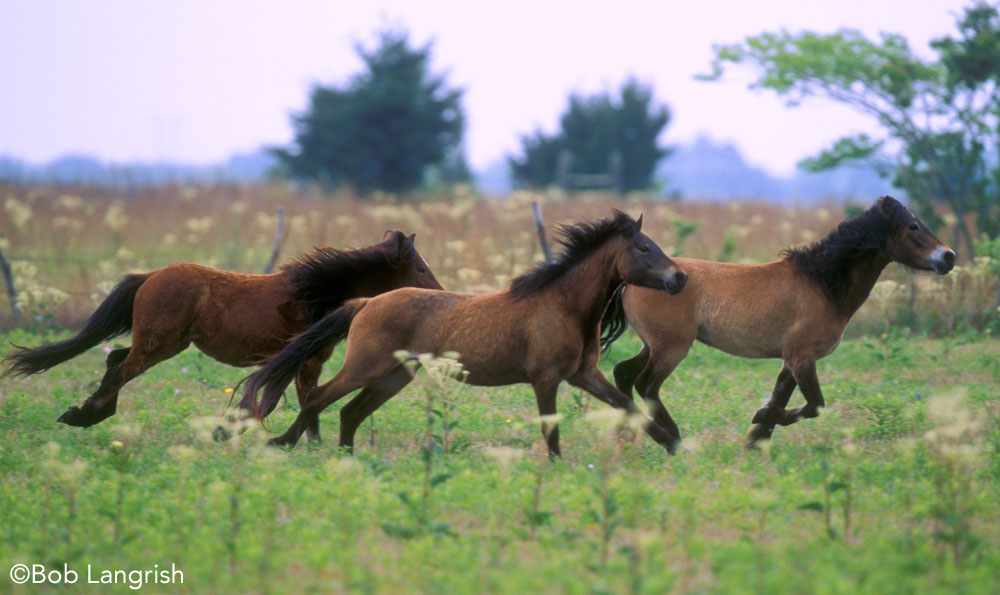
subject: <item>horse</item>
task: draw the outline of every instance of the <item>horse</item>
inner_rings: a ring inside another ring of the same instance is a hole
[[[658,396],[660,387],[686,355],[695,340],[737,356],[748,358],[781,358],[783,363],[769,401],[753,416],[745,445],[751,448],[760,441],[770,439],[776,425],[787,426],[799,420],[816,417],[825,405],[816,370],[816,361],[834,352],[850,319],[867,298],[884,268],[891,262],[944,275],[954,267],[956,253],[937,238],[916,216],[894,198],[885,195],[866,211],[837,225],[825,238],[809,246],[784,250],[782,259],[764,264],[730,264],[682,258],[675,259],[692,277],[687,289],[682,295],[671,296],[630,285],[614,295],[604,327],[603,344],[608,345],[628,326],[613,324],[622,309],[644,344],[637,355],[616,365],[613,372],[617,388],[631,398],[633,388],[650,404],[654,420],[679,439],[679,430]],[[785,410],[795,386],[799,387],[807,403],[797,409]]]
[[[332,380],[313,391],[286,433],[268,441],[273,446],[292,446],[325,408],[356,389],[363,389],[340,412],[340,446],[353,449],[355,432],[363,421],[410,382],[419,364],[416,354],[456,352],[470,385],[493,386],[527,383],[533,388],[550,457],[560,456],[558,425],[549,417],[556,413],[557,388],[563,379],[610,405],[637,413],[634,403],[612,385],[598,370],[601,320],[611,295],[622,282],[676,294],[683,289],[688,276],[641,230],[642,217],[636,220],[618,210],[605,220],[559,227],[560,242],[565,249],[555,262],[538,264],[501,291],[481,294],[466,294],[424,289],[401,289],[375,297],[350,300],[294,340],[276,357],[249,376],[241,406],[261,421],[271,412],[301,364],[346,338],[346,356],[342,367]],[[652,423],[645,429],[654,440],[670,448],[667,432]],[[402,351],[408,362],[395,357]],[[259,403],[256,393],[264,389]]]
[[[106,359],[107,369],[98,389],[80,407],[72,406],[56,420],[69,426],[89,427],[115,414],[119,390],[123,385],[158,363],[174,357],[192,344],[217,361],[237,367],[256,365],[280,351],[290,339],[350,299],[380,294],[400,287],[443,288],[414,246],[414,236],[390,229],[380,244],[347,251],[323,246],[301,256],[272,274],[240,274],[188,263],[173,264],[152,272],[125,275],[74,337],[32,349],[16,346],[16,351],[6,357],[4,376],[34,375],[77,356],[101,342],[132,332],[131,347],[112,349]],[[323,364],[330,354],[329,350],[317,353],[298,369],[296,384],[300,403],[316,385]],[[319,439],[318,422],[309,429],[311,439]]]

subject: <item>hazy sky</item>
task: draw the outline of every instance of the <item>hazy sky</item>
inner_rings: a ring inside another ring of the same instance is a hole
[[[305,107],[308,89],[315,83],[342,83],[361,68],[353,48],[356,41],[371,45],[379,27],[405,26],[416,44],[434,39],[434,70],[448,72],[450,83],[465,87],[466,151],[473,167],[482,167],[519,148],[518,136],[540,126],[552,132],[570,91],[616,91],[629,73],[653,85],[658,99],[669,104],[674,116],[661,141],[683,143],[703,132],[717,141],[733,141],[750,161],[778,173],[792,171],[796,162],[844,134],[875,129],[868,121],[839,106],[816,100],[790,110],[771,94],[747,90],[750,72],[731,71],[721,83],[695,82],[693,75],[709,71],[712,43],[735,42],[747,36],[781,28],[827,32],[850,26],[873,36],[882,31],[903,33],[917,51],[929,56],[928,40],[953,32],[955,17],[969,3],[957,0],[805,0],[548,2],[544,0],[492,2],[359,0],[270,2],[198,0],[142,1],[0,0],[0,152],[38,163],[71,152],[92,154],[107,160],[171,160],[205,164],[267,144],[286,144],[291,138],[289,115]]]

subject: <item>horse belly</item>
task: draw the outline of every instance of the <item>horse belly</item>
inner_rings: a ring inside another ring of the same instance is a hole
[[[701,326],[698,331],[697,339],[703,343],[732,355],[748,358],[780,358],[782,353],[782,343],[780,338],[774,337],[768,332],[759,332],[755,329],[728,329],[724,330],[712,329]]]

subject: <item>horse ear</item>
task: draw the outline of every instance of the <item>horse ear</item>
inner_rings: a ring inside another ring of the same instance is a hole
[[[415,238],[415,233],[412,234],[407,237],[407,238],[411,244],[414,244]]]
[[[640,214],[639,218],[636,220],[636,224],[635,227],[637,232],[642,230],[641,229],[643,221],[643,214]]]
[[[391,229],[389,229],[384,232],[383,237],[383,241],[388,241],[390,238],[390,236],[394,236],[396,232]]]
[[[879,206],[881,211],[886,214],[891,214],[898,209],[901,205],[896,199],[891,196],[886,195],[879,198]]]

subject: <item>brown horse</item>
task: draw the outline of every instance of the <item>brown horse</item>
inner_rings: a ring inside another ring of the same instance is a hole
[[[565,249],[556,263],[541,264],[514,280],[506,290],[484,294],[467,294],[406,288],[372,298],[351,300],[289,344],[276,358],[250,376],[242,405],[261,419],[271,412],[301,364],[347,337],[346,360],[335,378],[314,391],[287,432],[271,440],[274,445],[293,445],[326,407],[356,389],[364,389],[341,410],[340,446],[351,447],[360,423],[412,380],[412,370],[394,356],[399,350],[410,354],[458,352],[469,384],[487,386],[531,383],[542,416],[555,415],[557,387],[564,380],[613,406],[636,412],[635,404],[607,381],[597,368],[600,351],[600,323],[610,297],[622,282],[675,293],[683,289],[687,276],[640,230],[641,223],[616,210],[609,219],[560,228]],[[549,420],[542,427],[551,455],[559,455],[558,427]],[[651,423],[646,430],[658,442],[672,448],[667,432]],[[259,404],[255,396],[263,388],[263,395]]]
[[[277,274],[261,275],[227,272],[188,263],[174,264],[154,272],[126,275],[73,338],[32,349],[20,347],[5,359],[7,367],[3,375],[28,375],[43,372],[86,351],[97,344],[131,331],[132,347],[113,349],[107,357],[107,370],[97,391],[79,407],[72,406],[57,419],[70,426],[89,427],[115,414],[120,387],[154,365],[177,355],[192,343],[215,360],[234,366],[256,365],[282,349],[291,338],[351,298],[377,295],[401,287],[442,288],[414,246],[414,236],[390,230],[382,243],[348,252],[321,247],[284,266]],[[331,355],[328,349],[305,361],[295,378],[300,402],[315,387],[324,361]],[[318,423],[310,428],[310,438],[318,438]]]
[[[789,425],[803,418],[816,417],[824,404],[814,363],[834,351],[848,322],[868,296],[883,269],[893,260],[909,267],[945,274],[954,267],[955,253],[933,235],[919,219],[892,197],[882,197],[867,211],[843,222],[822,240],[808,247],[785,250],[783,259],[765,264],[730,264],[678,258],[677,262],[692,276],[687,291],[676,297],[631,286],[616,294],[608,310],[613,314],[622,309],[645,345],[637,356],[618,364],[613,371],[618,389],[631,396],[633,386],[652,406],[655,421],[679,437],[679,430],[659,398],[659,387],[684,358],[695,339],[733,355],[750,358],[781,358],[784,362],[769,401],[754,415],[747,439],[747,446],[770,437],[776,425]],[[785,410],[795,386],[800,388],[807,404],[794,410]],[[625,328],[606,322],[603,344],[614,340]]]

